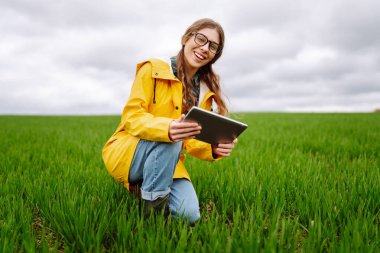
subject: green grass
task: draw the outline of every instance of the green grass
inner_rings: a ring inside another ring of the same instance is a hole
[[[380,220],[380,114],[295,114],[257,113],[237,115],[239,119],[249,124],[249,128],[241,137],[231,157],[214,163],[199,161],[188,156],[186,163],[200,200],[202,219],[192,228],[182,221],[166,220],[160,216],[144,219],[140,212],[137,200],[129,194],[109,176],[101,160],[101,148],[119,123],[119,117],[114,116],[94,117],[0,116],[0,185],[0,252],[31,252],[58,251],[101,252],[105,251],[128,252],[294,252],[380,252],[379,224]]]

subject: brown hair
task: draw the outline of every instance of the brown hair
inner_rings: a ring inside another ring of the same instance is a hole
[[[193,32],[197,32],[200,30],[205,28],[216,29],[219,35],[220,43],[220,50],[209,63],[199,69],[198,72],[200,75],[200,80],[206,84],[210,91],[214,92],[215,94],[214,100],[218,107],[218,113],[224,115],[228,115],[228,110],[225,102],[223,98],[222,99],[222,94],[219,80],[219,76],[214,72],[212,68],[212,64],[216,62],[217,58],[218,60],[222,54],[224,45],[224,33],[223,29],[220,24],[211,19],[205,18],[199,20],[195,22],[187,29],[182,37],[181,44],[182,42],[182,47],[176,57],[177,63],[178,78],[181,80],[183,87],[183,106],[182,112],[185,113],[189,110],[191,105],[187,104],[187,98],[191,98],[190,99],[194,105],[195,99],[192,93],[193,85],[192,78],[187,75],[185,62],[184,55],[184,45],[189,38],[191,37]]]

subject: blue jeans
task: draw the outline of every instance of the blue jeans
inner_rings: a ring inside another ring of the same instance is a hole
[[[155,142],[144,140],[140,140],[137,146],[131,166],[129,176],[129,181],[131,185],[136,184],[141,185],[141,195],[143,199],[152,201],[160,197],[164,197],[170,194],[169,201],[169,210],[174,217],[182,217],[186,219],[192,224],[200,218],[200,215],[198,199],[192,183],[186,179],[177,179],[173,180],[174,171],[179,159],[180,154],[182,147],[182,142],[171,143],[159,142]]]

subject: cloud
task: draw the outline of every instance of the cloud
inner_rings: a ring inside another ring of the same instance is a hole
[[[168,57],[177,53],[180,48],[180,38],[186,27],[198,18],[212,17],[223,25],[226,35],[226,46],[221,58],[214,66],[220,75],[225,94],[230,98],[232,111],[371,111],[376,107],[380,107],[380,53],[377,26],[380,22],[380,4],[373,0],[355,1],[340,0],[311,2],[270,0],[266,1],[217,1],[173,2],[168,0],[131,2],[127,1],[91,2],[87,1],[5,0],[0,3],[0,45],[0,113],[23,114],[120,114],[127,99],[134,76],[136,63],[151,57]]]

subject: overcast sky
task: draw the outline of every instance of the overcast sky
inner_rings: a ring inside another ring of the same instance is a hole
[[[214,66],[221,77],[222,86],[233,111],[350,112],[369,112],[380,107],[380,0],[327,0],[317,1],[295,0],[174,1],[164,0],[133,1],[121,0],[104,1],[92,0],[0,0],[0,114],[120,114],[129,95],[137,63],[152,57],[169,57],[175,55],[180,48],[180,39],[186,28],[199,18],[208,17],[217,21],[224,27],[226,35],[226,46],[222,56]]]

